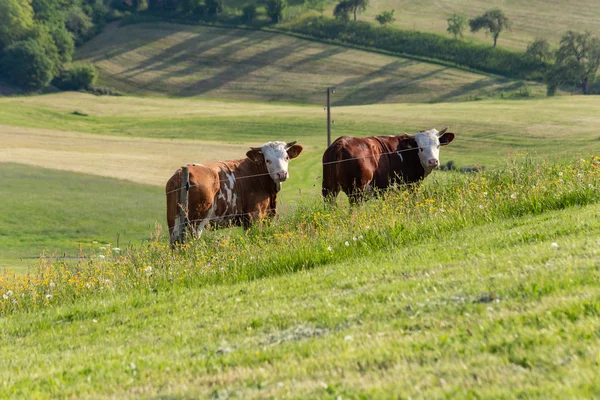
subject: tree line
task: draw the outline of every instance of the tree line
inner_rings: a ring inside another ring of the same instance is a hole
[[[109,14],[109,10],[101,0],[0,0],[0,76],[9,83],[26,90],[40,90],[54,81],[55,85],[65,89],[77,89],[91,85],[97,76],[93,66],[80,64],[76,65],[71,64],[75,46],[82,43],[101,29]]]

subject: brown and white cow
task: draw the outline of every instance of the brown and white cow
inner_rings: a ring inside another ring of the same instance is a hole
[[[247,158],[243,159],[202,164],[188,164],[190,188],[188,194],[188,219],[190,227],[199,236],[208,223],[215,225],[242,225],[247,229],[252,221],[276,215],[277,195],[281,188],[281,184],[289,177],[288,168],[289,160],[295,158],[302,152],[303,148],[295,142],[288,143],[276,141],[267,143],[260,147],[252,148],[246,154]],[[168,181],[166,186],[167,202],[167,220],[172,246],[183,229],[179,224],[179,200],[182,177],[181,167]]]
[[[456,136],[445,128],[440,133],[435,129],[425,130],[412,135],[388,136],[378,136],[362,138],[343,136],[335,140],[326,150],[322,158],[323,166],[322,195],[328,200],[333,203],[340,190],[344,191],[348,196],[352,204],[364,199],[365,195],[375,190],[383,190],[396,183],[412,184],[423,179],[435,168],[439,165],[439,147],[449,144]]]

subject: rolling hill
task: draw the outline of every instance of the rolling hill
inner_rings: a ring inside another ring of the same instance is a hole
[[[562,34],[567,30],[590,31],[596,35],[600,35],[600,2],[593,0],[579,0],[575,1],[563,0],[554,1],[536,0],[527,1],[481,0],[426,0],[422,1],[400,0],[374,0],[361,18],[374,21],[374,16],[384,10],[395,9],[396,24],[405,29],[411,29],[446,34],[446,19],[455,12],[464,13],[471,18],[493,8],[501,8],[513,22],[512,31],[502,33],[498,42],[499,46],[514,49],[524,50],[528,43],[539,37],[546,38],[554,45],[558,42]],[[472,34],[467,31],[464,36],[469,40],[477,40],[491,44],[491,38],[486,37],[484,33]]]
[[[124,26],[112,25],[78,50],[77,59],[94,63],[100,72],[100,83],[131,94],[146,95],[165,95],[173,97],[200,97],[257,101],[323,104],[325,88],[335,86],[344,92],[344,97],[334,99],[334,105],[350,105],[378,103],[453,101],[492,96],[518,91],[522,84],[508,79],[460,70],[451,67],[319,43],[280,34],[260,31],[158,23],[146,23]],[[544,93],[543,85],[533,84],[528,87],[532,95]]]

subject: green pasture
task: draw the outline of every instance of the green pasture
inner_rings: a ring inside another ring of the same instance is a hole
[[[145,240],[149,240],[156,229],[155,222],[163,222],[165,210],[163,190],[159,187],[148,186],[102,177],[64,172],[17,164],[0,164],[0,216],[0,267],[12,267],[22,271],[33,268],[42,253],[48,258],[76,260],[80,255],[89,256],[92,249],[97,249],[103,246],[126,248],[139,245]]]
[[[94,261],[85,267],[97,278],[88,294],[78,292],[80,275],[67,282],[61,265],[40,269],[42,283],[35,290],[55,296],[38,302],[44,312],[18,312],[2,320],[0,354],[7,362],[0,372],[0,396],[11,398],[350,398],[594,398],[600,395],[598,360],[600,349],[599,235],[600,227],[597,189],[588,189],[587,182],[599,183],[597,168],[586,161],[576,168],[546,164],[540,173],[530,166],[463,179],[407,197],[407,201],[432,207],[415,209],[413,214],[398,213],[390,222],[378,215],[377,206],[387,215],[398,205],[384,201],[347,214],[333,236],[335,217],[323,214],[322,207],[308,208],[296,215],[304,230],[313,223],[320,240],[331,243],[332,250],[316,247],[313,237],[302,238],[302,230],[285,235],[292,219],[261,232],[254,228],[248,237],[224,234],[212,235],[202,246],[224,246],[213,266],[198,262],[204,254],[189,250],[172,254],[160,245],[109,261]],[[517,182],[556,186],[556,199],[549,188],[538,197],[525,187],[510,188]],[[260,268],[260,262],[239,256],[244,247],[267,264],[275,261],[277,269]],[[462,196],[486,203],[482,212],[475,203],[459,204]],[[390,224],[389,232],[381,226],[366,226],[361,218],[370,216],[372,223]],[[502,195],[489,204],[483,190]],[[379,234],[385,247],[369,251]],[[262,241],[272,243],[271,247],[252,248]],[[256,278],[246,263],[256,263]],[[353,242],[354,229],[364,233]],[[437,194],[434,204],[427,201],[428,196]],[[230,246],[237,237],[242,248]],[[305,250],[308,264],[298,257]],[[517,199],[506,195],[517,189]],[[450,214],[440,213],[442,204]],[[576,186],[579,178],[587,185]]]
[[[118,233],[126,243],[137,243],[153,232],[155,220],[163,224],[164,201],[162,185],[180,164],[243,157],[244,146],[255,146],[270,140],[298,141],[306,151],[290,165],[291,179],[285,183],[280,197],[281,211],[285,211],[304,199],[320,195],[321,154],[325,147],[325,113],[321,107],[210,100],[116,97],[97,97],[85,94],[67,93],[29,97],[1,98],[0,106],[0,136],[6,145],[5,135],[9,131],[17,149],[23,153],[18,163],[80,172],[92,154],[85,153],[85,144],[91,138],[83,135],[77,145],[68,146],[77,135],[92,134],[99,142],[93,154],[104,151],[106,157],[112,157],[116,151],[123,153],[119,177],[137,182],[151,181],[157,185],[148,187],[123,181],[22,166],[2,166],[1,188],[7,200],[3,201],[3,235],[0,256],[4,265],[25,267],[35,262],[19,257],[36,257],[44,248],[49,254],[76,253],[79,245],[95,240],[115,243]],[[597,153],[600,148],[597,111],[600,103],[597,97],[563,96],[555,98],[528,100],[493,100],[473,102],[429,104],[382,104],[333,108],[333,138],[342,135],[358,136],[395,134],[448,125],[458,138],[441,152],[441,163],[453,160],[460,166],[480,164],[489,167],[502,164],[509,158],[527,153],[534,160],[571,160],[579,156]],[[42,140],[49,130],[55,135],[65,132],[71,135],[62,141],[43,139],[44,151],[52,151],[50,160],[40,159],[38,151]],[[217,141],[242,147],[220,149],[206,160],[194,157],[194,146],[203,154],[209,154]],[[163,149],[174,140],[185,140],[186,157],[180,156],[171,146],[168,155]],[[111,138],[134,137],[143,141],[133,145],[108,143]],[[105,165],[83,170],[101,176],[114,176]],[[139,144],[144,144],[146,152],[140,169]],[[11,153],[13,148],[0,149],[0,162]],[[332,96],[343,98],[346,94],[341,88]],[[106,148],[102,151],[102,138],[106,138]],[[74,115],[75,110],[88,116]],[[76,148],[79,152],[76,158],[72,150]],[[61,227],[51,221],[61,221]],[[23,192],[30,193],[23,199]]]

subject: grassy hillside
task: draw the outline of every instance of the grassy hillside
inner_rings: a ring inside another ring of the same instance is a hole
[[[417,2],[409,0],[373,0],[362,18],[374,20],[374,16],[384,10],[395,9],[396,23],[406,29],[435,32],[445,34],[447,26],[446,19],[455,12],[462,12],[471,18],[493,8],[501,8],[513,22],[512,32],[502,32],[499,41],[499,46],[524,50],[528,43],[539,37],[547,38],[553,44],[557,43],[563,33],[569,29],[581,31],[589,30],[596,35],[600,35],[600,3],[594,0],[580,0],[576,1],[562,0],[555,1],[535,0],[530,1],[474,0],[426,0]],[[484,33],[472,34],[467,31],[465,37],[492,43],[491,38],[486,37]]]
[[[23,256],[35,256],[43,249],[74,252],[78,244],[98,239],[114,243],[117,234],[126,230],[134,239],[147,238],[154,229],[154,220],[164,224],[163,186],[175,169],[187,162],[202,162],[243,157],[248,147],[272,140],[298,140],[306,149],[290,166],[291,179],[284,184],[280,197],[281,211],[285,213],[299,201],[320,196],[321,155],[325,147],[325,115],[321,107],[177,99],[95,97],[76,92],[53,95],[0,99],[0,163],[14,163],[77,173],[67,174],[36,168],[22,168],[18,174],[1,164],[0,174],[8,202],[3,203],[7,213],[14,213],[10,220],[23,221],[29,227],[16,234],[14,225],[4,226],[7,236],[0,252],[3,265],[32,265],[17,259]],[[441,152],[441,162],[453,160],[460,165],[482,164],[488,167],[504,164],[506,159],[526,153],[535,161],[567,159],[600,151],[597,128],[597,111],[600,106],[598,97],[562,97],[551,99],[520,101],[493,101],[458,103],[377,105],[333,108],[334,137],[346,134],[359,136],[413,132],[426,128],[450,126],[458,138]],[[44,225],[82,214],[86,230],[75,225],[66,230],[52,228],[40,233],[35,227],[40,213]],[[37,193],[22,204],[22,191],[42,184],[44,197]],[[76,196],[83,182],[92,182],[83,199]],[[75,198],[86,207],[83,212],[75,203]],[[340,89],[333,97],[342,97],[346,94]],[[97,182],[95,176],[111,178]],[[63,181],[68,190],[63,190],[58,183]],[[73,115],[76,110],[88,116]],[[48,186],[46,178],[56,183]],[[57,200],[39,201],[46,197]]]
[[[476,97],[498,96],[502,91],[516,92],[521,84],[506,79],[467,72],[444,66],[313,42],[279,34],[256,31],[156,23],[147,23],[120,27],[113,25],[79,49],[77,55],[80,60],[93,62],[100,71],[100,83],[128,93],[244,100],[323,104],[325,88],[338,85],[347,95],[334,100],[337,105],[407,102],[430,102],[460,100]],[[544,88],[537,84],[530,88],[532,94],[542,94]]]
[[[2,317],[0,355],[9,362],[0,371],[0,397],[51,398],[328,398],[449,397],[472,398],[593,398],[600,395],[598,369],[600,302],[598,261],[600,171],[596,157],[563,165],[516,164],[505,169],[466,177],[456,174],[436,188],[390,196],[355,210],[328,210],[311,205],[269,227],[252,229],[248,234],[219,232],[174,255],[157,242],[143,251],[93,261],[78,269],[44,266],[30,282],[20,281],[0,304],[11,318]],[[0,291],[7,293],[7,275],[0,276]],[[40,308],[44,312],[19,312],[28,307]],[[27,297],[18,296],[26,286]]]

